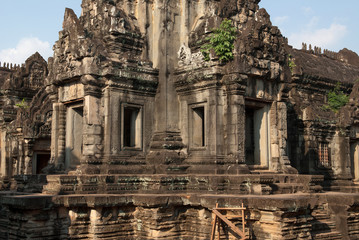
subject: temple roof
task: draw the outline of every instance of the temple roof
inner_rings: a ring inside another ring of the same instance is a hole
[[[320,78],[329,80],[349,83],[353,83],[359,79],[359,66],[353,65],[340,60],[334,59],[327,56],[323,54],[314,54],[308,51],[293,49],[290,52],[293,58],[294,62],[296,66],[293,73],[296,75],[308,75],[315,78]]]

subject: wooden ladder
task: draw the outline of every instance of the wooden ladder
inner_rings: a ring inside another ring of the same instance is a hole
[[[218,207],[218,203],[216,203],[216,207],[212,211],[214,218],[212,222],[212,225],[211,240],[215,240],[216,236],[215,236],[217,225],[218,227],[218,240],[220,240],[220,227],[222,223],[224,223],[235,233],[243,239],[247,239],[247,237],[245,234],[245,215],[244,211],[246,210],[243,205],[243,203],[242,202],[242,207],[238,208],[220,208]],[[241,219],[242,227],[242,229],[239,229],[236,225],[232,223],[229,219]],[[237,215],[224,215],[220,212],[223,211],[240,211],[241,214]]]

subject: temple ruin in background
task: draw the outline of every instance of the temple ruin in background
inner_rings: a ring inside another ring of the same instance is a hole
[[[37,52],[21,66],[0,65],[1,188],[0,197],[0,238],[9,239],[33,238],[44,239],[209,239],[211,231],[211,210],[217,207],[245,207],[246,236],[250,239],[355,239],[359,237],[359,108],[359,56],[346,48],[337,53],[304,44],[301,50],[290,47],[278,28],[272,25],[268,13],[257,5],[260,0],[225,0],[175,1],[83,0],[81,17],[77,17],[71,9],[66,9],[62,30],[54,47],[54,55],[46,62]],[[212,51],[207,62],[200,51],[211,34],[226,19],[230,19],[237,32],[232,61],[224,62]],[[349,97],[348,103],[337,111],[327,109],[328,95],[334,89]],[[224,226],[221,231],[223,239],[236,238]]]

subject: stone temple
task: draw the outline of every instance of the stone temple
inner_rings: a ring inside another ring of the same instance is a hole
[[[249,239],[359,239],[359,55],[347,49],[333,52],[304,44],[301,50],[291,48],[278,28],[272,25],[268,13],[258,6],[259,0],[83,0],[81,17],[77,17],[71,9],[66,9],[62,30],[54,47],[54,55],[47,62],[36,52],[21,66],[4,63],[0,64],[0,124],[1,128],[0,195],[0,239],[211,239],[212,211],[216,206],[231,208],[245,206],[245,235]],[[222,62],[212,49],[208,61],[204,59],[201,48],[225,19],[230,19],[236,30],[232,60]],[[349,100],[335,110],[328,108],[333,92]],[[237,239],[227,226],[222,226],[220,239]]]

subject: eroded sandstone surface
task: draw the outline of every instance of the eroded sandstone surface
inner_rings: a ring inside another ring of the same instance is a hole
[[[259,0],[200,0],[196,1],[174,0],[133,1],[125,0],[83,0],[80,18],[70,9],[65,10],[63,27],[54,46],[54,55],[46,62],[37,52],[21,66],[0,65],[1,184],[0,201],[0,239],[210,239],[213,207],[245,207],[246,236],[250,239],[359,239],[359,194],[357,183],[359,176],[359,127],[358,100],[359,56],[346,48],[337,53],[304,44],[301,50],[293,49],[277,27],[272,25],[269,14],[258,6]],[[233,60],[222,62],[212,49],[207,62],[200,50],[225,19],[229,19],[236,32],[233,48]],[[328,109],[329,93],[335,91],[349,98],[338,110]],[[221,229],[221,239],[237,239],[227,226]]]

